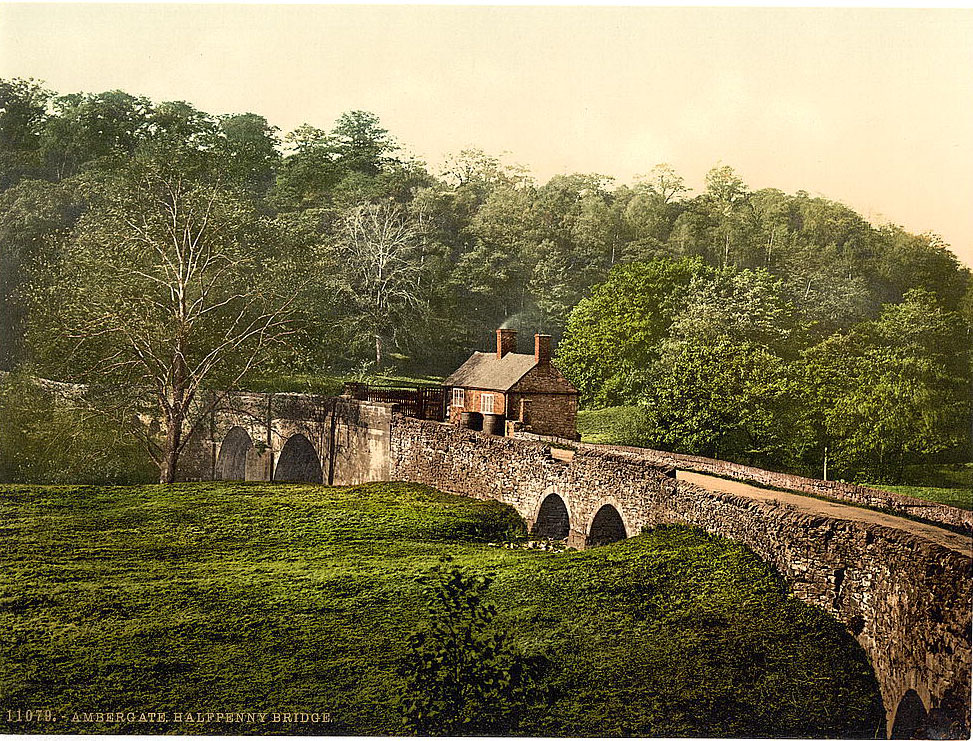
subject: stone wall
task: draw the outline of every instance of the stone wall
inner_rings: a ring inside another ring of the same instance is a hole
[[[391,475],[397,479],[420,482],[447,491],[482,498],[494,498],[509,503],[533,526],[544,498],[555,493],[563,499],[570,517],[569,544],[582,548],[590,536],[593,517],[600,507],[609,503],[621,514],[627,536],[662,523],[686,523],[746,544],[783,574],[795,596],[826,611],[842,622],[867,652],[878,678],[891,730],[898,704],[907,691],[915,690],[930,713],[930,722],[942,732],[968,734],[971,657],[971,595],[973,591],[973,563],[969,557],[900,531],[876,525],[811,516],[781,505],[703,489],[675,479],[672,465],[658,464],[640,453],[580,446],[572,459],[559,455],[542,441],[499,438],[443,424],[416,421],[395,415],[391,428]]]
[[[693,471],[743,481],[751,481],[760,485],[789,490],[885,509],[962,529],[973,534],[973,512],[870,487],[837,481],[826,481],[766,470],[727,461],[642,448],[571,443],[578,448],[607,449],[633,454],[652,464],[672,466],[682,470]],[[525,439],[535,439],[528,433],[518,433],[518,437]],[[537,438],[557,442],[558,438]],[[565,443],[570,443],[568,439],[559,441]]]
[[[322,482],[340,485],[389,479],[389,462],[391,405],[356,401],[340,397],[324,397],[300,394],[235,393],[226,395],[216,407],[205,424],[198,425],[196,434],[187,447],[180,469],[180,480],[215,480],[224,478],[219,465],[221,449],[231,430],[240,429],[246,433],[253,448],[247,452],[245,480],[272,481],[285,446],[293,437],[304,436],[313,448],[320,466]]]
[[[653,502],[663,500],[676,489],[675,469],[648,465],[629,456],[607,452],[586,451],[567,461],[554,457],[546,444],[489,435],[444,423],[422,422],[395,414],[391,430],[390,473],[396,479],[424,483],[444,491],[480,498],[498,499],[512,505],[532,528],[544,497],[552,492],[560,494],[568,507],[571,525],[569,544],[583,548],[593,519],[601,505],[610,504],[620,512],[628,536],[638,534],[643,526],[665,521],[655,519]],[[615,496],[617,491],[624,491],[625,496]]]

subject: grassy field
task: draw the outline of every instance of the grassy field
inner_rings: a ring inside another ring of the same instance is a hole
[[[276,374],[271,377],[257,377],[250,380],[244,385],[251,391],[269,393],[310,393],[324,395],[337,395],[343,392],[345,383],[349,381],[358,381],[372,385],[399,388],[434,386],[441,385],[442,378],[437,376],[425,376],[407,375],[394,373],[370,373],[359,376],[355,374],[333,375]]]
[[[397,671],[406,660],[406,637],[426,616],[415,577],[430,570],[445,553],[471,572],[494,574],[490,598],[499,607],[498,619],[525,654],[547,658],[543,695],[518,731],[524,735],[871,736],[883,718],[875,681],[862,651],[834,620],[786,595],[780,579],[745,548],[693,529],[668,527],[592,551],[555,553],[488,545],[522,533],[522,521],[504,505],[459,498],[409,484],[376,484],[359,487],[208,483],[160,487],[0,487],[0,709],[0,732],[395,734],[403,729],[395,701],[403,683]],[[330,712],[330,724],[171,723],[173,712]],[[72,723],[75,713],[168,712],[168,723]],[[57,720],[26,724],[9,721],[6,708],[49,710]]]
[[[973,488],[954,488],[919,486],[891,485],[886,484],[872,484],[876,488],[921,499],[940,503],[967,510],[973,510]]]
[[[621,406],[594,410],[583,410],[578,413],[577,427],[583,442],[594,444],[623,445],[640,447],[645,445],[643,422],[644,412],[637,406]]]

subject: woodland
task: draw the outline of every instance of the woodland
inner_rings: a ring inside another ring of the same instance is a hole
[[[203,389],[313,390],[313,379],[391,374],[442,378],[476,349],[488,349],[497,326],[554,335],[556,362],[580,391],[584,410],[630,406],[631,440],[637,444],[821,476],[825,460],[833,476],[895,482],[909,465],[970,462],[973,418],[973,278],[939,236],[870,223],[851,208],[818,195],[749,188],[729,164],[715,163],[698,193],[670,165],[645,163],[645,175],[629,185],[595,173],[557,175],[541,184],[525,169],[478,150],[460,151],[436,171],[409,153],[372,113],[350,110],[325,129],[307,123],[286,134],[255,113],[213,115],[184,102],[156,102],[120,91],[59,95],[33,80],[0,80],[0,370],[12,372],[0,388],[1,480],[51,480],[50,471],[71,469],[54,459],[82,450],[106,481],[138,480],[131,452],[145,443],[164,479],[172,477]],[[53,407],[23,381],[38,377],[87,385],[89,402],[82,441],[75,412]],[[144,441],[131,438],[131,417],[149,413],[164,420]]]

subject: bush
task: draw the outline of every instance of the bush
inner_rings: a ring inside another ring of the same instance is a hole
[[[121,428],[83,402],[77,389],[48,387],[23,374],[9,374],[0,379],[0,482],[122,484],[151,482],[158,478],[158,473],[135,434]]]
[[[493,624],[497,611],[493,604],[483,602],[491,581],[490,577],[466,575],[446,557],[429,578],[420,580],[430,616],[430,624],[410,635],[408,663],[403,668],[406,687],[399,702],[407,732],[420,735],[512,734],[516,731],[533,695],[540,670],[540,660],[524,658],[513,646],[508,634]]]

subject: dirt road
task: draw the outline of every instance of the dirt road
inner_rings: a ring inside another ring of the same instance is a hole
[[[907,532],[973,558],[973,537],[961,535],[939,527],[871,510],[819,499],[795,493],[763,488],[754,485],[693,472],[678,470],[677,479],[714,491],[719,491],[765,501],[774,501],[787,504],[807,513],[846,520],[877,524]]]

